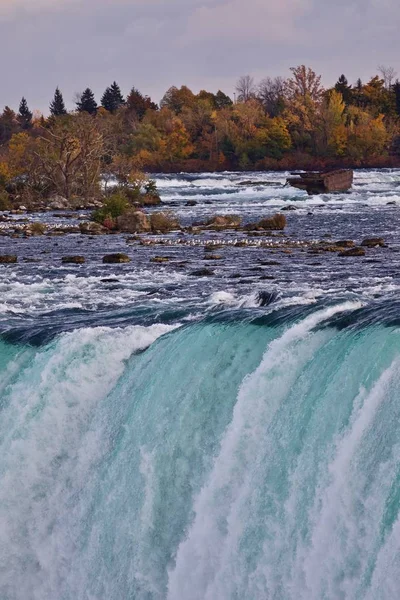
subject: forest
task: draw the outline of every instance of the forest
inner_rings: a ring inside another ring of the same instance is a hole
[[[6,105],[0,117],[0,203],[5,204],[16,195],[26,203],[58,194],[66,198],[79,197],[86,200],[98,197],[112,180],[122,187],[142,185],[143,173],[189,171],[318,169],[335,166],[368,167],[400,166],[400,83],[393,68],[380,66],[377,73],[366,84],[359,80],[352,86],[343,74],[332,88],[324,89],[320,76],[308,67],[302,65],[291,69],[289,77],[267,77],[258,83],[249,75],[238,78],[233,99],[222,91],[214,93],[203,90],[196,94],[187,87],[170,87],[158,105],[134,87],[125,98],[116,81],[106,89],[98,104],[92,90],[88,88],[77,96],[75,110],[67,112],[61,90],[57,88],[49,107],[49,116],[30,110],[27,100],[22,98],[17,112]]]

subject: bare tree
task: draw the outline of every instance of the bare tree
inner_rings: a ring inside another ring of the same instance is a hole
[[[246,102],[255,96],[255,92],[256,90],[255,85],[254,78],[249,75],[244,75],[239,78],[236,85],[236,91],[238,95],[238,102]]]
[[[286,83],[282,77],[270,78],[272,77],[266,77],[259,83],[257,91],[257,95],[267,113],[272,117],[277,116],[282,110],[284,106],[284,102]]]
[[[304,98],[308,96],[315,102],[321,101],[324,90],[321,84],[321,76],[318,76],[311,68],[307,68],[304,64],[299,66],[291,68],[292,76],[287,82],[286,86],[288,95],[293,97],[300,96]]]
[[[392,67],[387,66],[383,65],[379,65],[378,68],[378,72],[381,74],[384,81],[385,87],[386,89],[390,89],[397,74],[394,68]]]

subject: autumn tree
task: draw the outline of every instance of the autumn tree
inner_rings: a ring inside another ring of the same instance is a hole
[[[325,154],[329,156],[342,156],[345,154],[347,141],[346,120],[345,112],[346,106],[344,102],[342,94],[333,89],[327,97],[322,105],[319,125],[320,139],[319,149],[321,154]]]
[[[161,101],[160,106],[162,108],[167,108],[171,110],[176,114],[179,115],[182,111],[184,107],[192,107],[195,102],[195,96],[191,90],[186,86],[182,86],[178,89],[177,87],[173,86],[168,89]]]
[[[303,98],[309,97],[314,102],[318,102],[322,99],[323,91],[321,83],[321,76],[317,75],[311,68],[307,68],[304,64],[299,66],[291,68],[292,77],[287,80],[286,85],[287,94],[291,97],[295,97],[297,96]]]
[[[26,99],[23,97],[20,103],[19,107],[19,111],[17,117],[18,122],[20,126],[23,130],[27,130],[32,127],[32,123],[33,113],[29,109]]]
[[[394,68],[389,66],[381,65],[378,67],[378,71],[382,76],[384,83],[386,89],[389,90],[392,86],[394,80],[397,74]]]
[[[272,77],[266,77],[259,83],[257,91],[257,96],[263,106],[265,111],[269,116],[274,117],[282,113],[285,106],[285,99],[286,81],[281,77],[270,78]]]
[[[235,87],[238,102],[246,102],[255,97],[256,89],[254,78],[249,75],[242,75],[238,80]]]
[[[63,196],[69,200],[75,196],[87,199],[98,193],[100,176],[101,158],[103,154],[103,139],[101,133],[97,130],[95,121],[87,112],[76,115],[68,115],[54,121],[43,133],[37,142],[36,153],[42,169],[42,178],[54,192]]]
[[[107,87],[101,99],[101,104],[105,109],[111,113],[115,113],[125,102],[123,95],[118,84],[114,81],[110,87]]]
[[[135,113],[137,117],[140,121],[144,118],[147,110],[157,110],[158,108],[157,104],[154,103],[149,96],[144,96],[140,91],[133,87],[127,97],[126,102],[127,110]]]
[[[59,116],[66,115],[67,113],[64,102],[62,93],[61,92],[58,87],[57,87],[55,91],[54,97],[50,104],[50,111],[51,115],[56,117]]]
[[[79,112],[85,112],[94,116],[97,112],[98,106],[93,92],[90,88],[86,88],[84,92],[81,95],[79,99],[76,103],[78,113]]]

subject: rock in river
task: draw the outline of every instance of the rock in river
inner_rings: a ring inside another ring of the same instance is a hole
[[[113,254],[105,255],[103,258],[103,263],[106,264],[114,264],[127,263],[131,260],[128,255],[121,253],[115,253],[117,254]]]
[[[83,256],[66,256],[62,257],[62,263],[65,264],[81,264],[85,263],[85,257]]]
[[[17,256],[15,255],[0,255],[0,264],[8,264],[17,263]]]

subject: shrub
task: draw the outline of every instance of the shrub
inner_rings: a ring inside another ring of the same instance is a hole
[[[94,212],[92,217],[94,221],[102,224],[108,219],[115,219],[125,213],[130,207],[129,202],[125,194],[121,192],[115,192],[106,199],[102,207]]]
[[[29,232],[33,235],[44,235],[47,230],[46,226],[42,223],[40,222],[34,222],[29,225]]]
[[[10,198],[8,193],[4,190],[3,190],[1,191],[0,192],[0,211],[3,211],[10,210],[11,206]]]
[[[153,232],[158,231],[165,233],[171,231],[180,227],[180,225],[173,213],[169,212],[155,212],[150,216],[150,220],[151,228]]]

